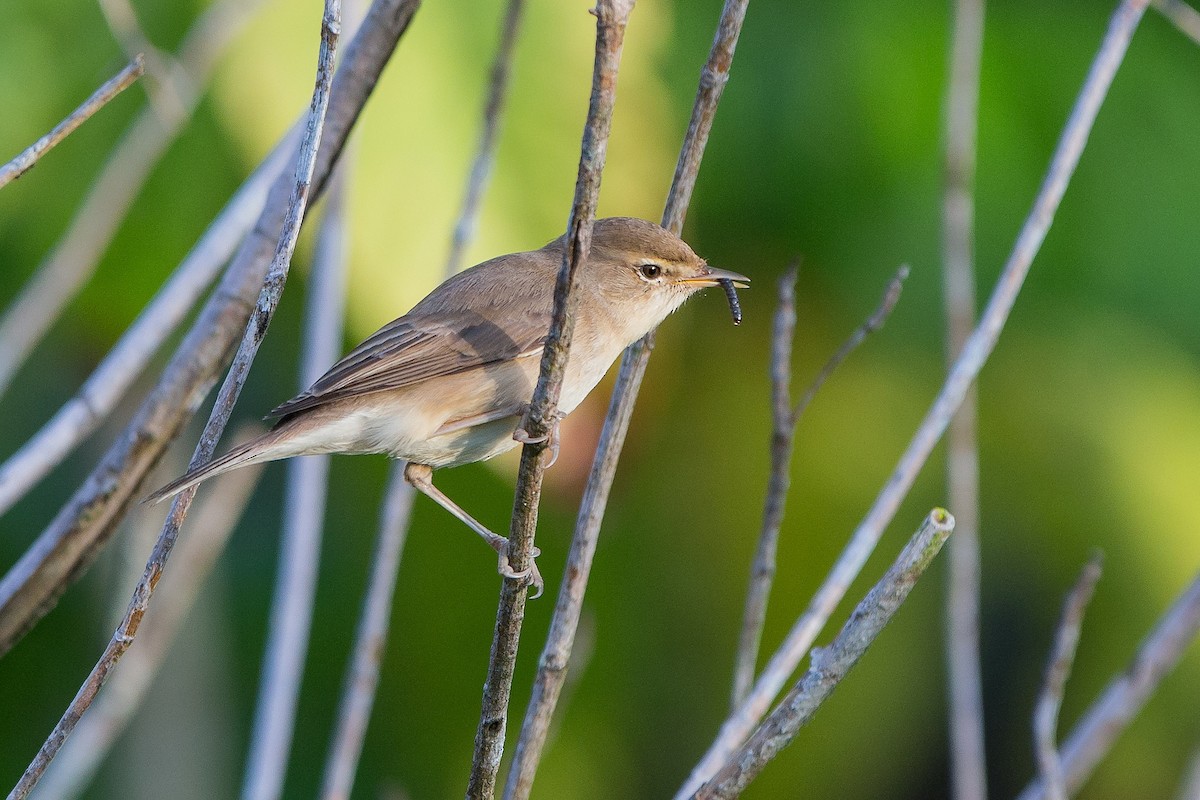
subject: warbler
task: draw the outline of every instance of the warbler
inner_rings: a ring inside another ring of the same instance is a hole
[[[536,567],[516,573],[507,562],[507,539],[489,530],[433,485],[432,470],[489,459],[527,440],[519,426],[537,381],[542,350],[550,329],[554,289],[565,246],[565,235],[536,250],[500,256],[460,272],[442,283],[406,314],[384,326],[338,362],[304,392],[269,412],[279,419],[271,430],[192,470],[149,496],[145,502],[158,502],[214,476],[247,465],[302,455],[334,453],[363,454],[382,453],[407,462],[404,478],[479,534],[499,555],[499,572],[509,577],[530,579],[541,590]],[[575,326],[557,411],[564,416],[577,407],[627,346],[644,336],[701,288],[724,285],[736,310],[733,287],[746,288],[748,277],[710,266],[681,239],[653,222],[627,217],[596,220],[589,255],[579,266]]]

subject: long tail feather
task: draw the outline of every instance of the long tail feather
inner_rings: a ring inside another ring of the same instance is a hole
[[[154,492],[142,500],[142,504],[156,504],[173,496],[212,477],[243,466],[264,461],[274,460],[275,456],[264,445],[271,432],[236,447],[228,453],[188,472]]]

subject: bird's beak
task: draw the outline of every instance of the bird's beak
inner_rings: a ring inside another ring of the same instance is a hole
[[[694,286],[703,287],[717,286],[722,281],[727,280],[732,282],[735,288],[748,288],[750,281],[748,277],[730,271],[705,266],[703,274],[692,277],[679,279],[678,283]]]

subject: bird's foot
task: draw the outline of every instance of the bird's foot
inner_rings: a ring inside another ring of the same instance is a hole
[[[513,439],[523,444],[545,443],[550,454],[550,458],[545,468],[551,467],[556,463],[560,449],[560,422],[567,416],[563,412],[555,410],[550,418],[548,433],[542,436],[533,436],[526,429],[526,417],[522,415],[522,422],[513,433]],[[526,406],[524,414],[528,414],[528,406]]]
[[[501,536],[489,542],[498,553],[498,573],[504,577],[523,581],[525,585],[534,587],[534,593],[530,599],[536,599],[542,595],[544,587],[544,581],[534,560],[540,553],[540,549],[535,546],[531,550],[529,567],[523,570],[513,570],[509,558],[509,541]]]

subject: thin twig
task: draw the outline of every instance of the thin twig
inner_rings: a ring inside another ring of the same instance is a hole
[[[1200,573],[1164,615],[1141,644],[1127,669],[1114,679],[1078,722],[1059,751],[1066,794],[1075,795],[1127,726],[1137,715],[1163,679],[1177,664],[1200,633]],[[1018,800],[1043,800],[1047,795],[1041,782],[1035,779],[1020,795]]]
[[[263,210],[269,187],[284,169],[286,159],[294,153],[296,137],[288,135],[237,191],[156,295],[75,394],[34,436],[0,466],[0,515],[6,512],[68,455],[109,416],[146,365],[211,284]]]
[[[780,301],[774,324],[771,366],[773,422],[771,446],[771,467],[760,533],[753,561],[735,663],[731,708],[735,710],[745,699],[753,683],[770,591],[776,569],[776,552],[790,481],[790,466],[796,425],[825,382],[869,334],[881,328],[899,300],[903,284],[909,273],[908,265],[902,265],[889,283],[879,306],[847,339],[829,359],[793,407],[790,398],[792,341],[795,322],[794,295],[795,267],[779,280]]]
[[[177,632],[188,615],[205,581],[225,547],[257,484],[263,468],[259,465],[249,467],[216,480],[213,492],[202,499],[194,516],[194,534],[183,539],[175,556],[176,577],[149,615],[136,647],[132,647],[90,711],[82,720],[32,796],[68,800],[84,793],[143,700],[158,672]]]
[[[1153,0],[1152,5],[1180,30],[1184,34],[1193,40],[1196,44],[1200,44],[1200,13],[1190,5],[1180,0]]]
[[[979,467],[976,388],[971,386],[947,430],[947,481],[949,505],[956,513],[956,534],[950,544],[945,625],[949,729],[950,768],[954,800],[987,800],[987,785],[980,652]],[[975,324],[976,294],[974,255],[974,193],[980,76],[986,0],[955,0],[945,115],[945,150],[942,239],[944,302],[947,320],[947,363],[952,368]]]
[[[894,615],[938,553],[954,527],[954,518],[942,509],[934,509],[903,549],[889,570],[858,605],[829,647],[813,650],[811,667],[742,746],[730,755],[719,771],[693,796],[698,800],[714,800],[737,797],[774,757],[791,742],[856,663]]]
[[[1067,681],[1071,672],[1086,610],[1102,573],[1102,557],[1098,552],[1084,566],[1075,584],[1064,602],[1061,618],[1056,630],[1055,639],[1033,716],[1034,750],[1047,800],[1067,800],[1057,742],[1058,719]]]
[[[263,283],[292,190],[292,178],[284,173],[272,188],[262,214],[242,245],[210,301],[201,312],[158,383],[93,472],[40,537],[0,581],[0,656],[56,604],[58,596],[83,572],[107,542],[145,476],[211,386],[248,319]],[[351,41],[335,78],[329,114],[314,176],[314,198],[319,193],[370,93],[419,5],[419,0],[375,0],[357,36]]]
[[[17,179],[34,166],[42,156],[73,132],[93,115],[139,78],[144,73],[144,59],[139,55],[118,73],[99,88],[83,103],[49,132],[40,138],[6,164],[0,167],[0,188]]]
[[[330,455],[318,455],[289,461],[284,507],[285,514],[276,581],[255,716],[242,792],[246,800],[270,800],[281,796],[294,729],[301,682],[309,642],[328,487]],[[308,389],[340,355],[343,337],[347,245],[344,191],[350,163],[344,158],[333,175],[319,232],[307,293],[300,375],[300,390]]]
[[[295,170],[294,184],[278,243],[252,316],[189,466],[195,468],[211,460],[281,296],[309,196],[333,77],[335,51],[340,29],[340,0],[326,0],[321,26],[316,83]],[[96,697],[108,674],[131,644],[163,572],[195,494],[194,487],[176,497],[125,615],[101,657],[49,737],[10,795],[10,800],[19,800],[27,795]]]
[[[500,40],[491,69],[482,129],[477,150],[469,172],[468,182],[459,216],[453,230],[451,246],[446,265],[446,274],[453,274],[461,268],[464,253],[477,228],[480,203],[493,163],[497,138],[512,67],[513,55],[523,12],[525,0],[509,0],[503,20]]]
[[[508,800],[527,798],[543,751],[553,715],[566,675],[599,532],[636,399],[654,343],[651,334],[625,351],[583,497],[556,605],[511,766],[504,796]],[[664,226],[679,235],[715,112],[727,78],[748,0],[726,0],[709,57],[703,69],[689,127],[681,151],[663,217]]]
[[[532,552],[549,436],[555,417],[575,321],[577,301],[576,280],[579,265],[587,261],[615,99],[616,85],[626,26],[635,1],[631,0],[599,0],[593,10],[597,20],[594,69],[587,121],[584,128],[575,194],[568,224],[562,262],[555,285],[553,313],[541,360],[537,385],[521,426],[534,442],[523,446],[517,480],[508,549],[509,563],[517,572],[533,568]],[[525,580],[506,578],[502,585],[467,793],[467,798],[492,798],[503,750],[511,685],[527,596]]]
[[[702,785],[743,741],[766,712],[865,563],[996,344],[1032,262],[1046,234],[1080,156],[1097,113],[1145,9],[1147,0],[1124,0],[1115,13],[1054,154],[1047,175],[982,316],[933,403],[887,482],[810,604],[766,666],[746,702],[723,723],[716,738],[676,797],[686,798]]]
[[[865,339],[868,335],[880,329],[889,317],[900,297],[904,282],[910,273],[909,265],[901,265],[887,285],[885,292],[877,308],[842,344],[826,363],[792,410],[792,415],[797,421],[810,404],[823,385],[842,363]]]
[[[396,462],[392,468],[381,511],[380,527],[372,562],[372,568],[352,651],[352,662],[343,681],[343,689],[325,768],[321,796],[325,800],[346,800],[351,792],[377,688],[389,630],[389,622],[398,569],[406,538],[415,490],[403,477],[404,462]]]
[[[199,103],[201,88],[206,85],[220,56],[262,4],[263,0],[222,0],[214,4],[190,27],[181,45],[179,61],[188,74],[172,78],[172,87],[186,113],[163,118],[151,108],[143,108],[127,128],[74,215],[65,233],[40,265],[19,296],[0,318],[0,396],[4,393],[29,354],[62,313],[67,304],[89,280],[151,172],[179,134]]]
[[[796,319],[795,290],[797,267],[793,265],[780,279],[778,285],[779,300],[773,324],[770,366],[772,409],[772,432],[770,448],[770,470],[760,532],[751,568],[732,681],[731,708],[736,709],[744,700],[754,679],[770,590],[776,570],[777,545],[791,479],[790,465],[793,451],[795,428],[791,397],[792,370],[791,366]]]

